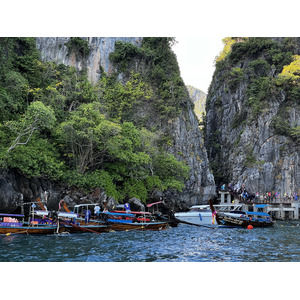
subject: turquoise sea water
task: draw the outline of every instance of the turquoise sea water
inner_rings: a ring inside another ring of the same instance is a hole
[[[290,222],[277,222],[273,228],[255,228],[251,230],[235,228],[224,228],[212,229],[180,224],[178,227],[162,231],[136,231],[104,233],[100,235],[89,233],[70,234],[65,236],[45,235],[22,235],[0,236],[0,262],[7,262],[300,262],[300,222],[292,221]]]

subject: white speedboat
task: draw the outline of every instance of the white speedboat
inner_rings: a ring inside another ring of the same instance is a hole
[[[193,225],[202,225],[206,227],[219,227],[215,218],[215,214],[212,214],[212,212],[209,205],[193,205],[188,212],[178,212],[174,214],[177,219],[183,222],[189,223]],[[223,212],[229,215],[231,215],[231,211],[237,211],[241,209],[243,205],[231,204],[233,205],[227,204],[224,204],[220,205],[214,205],[215,209],[219,212]],[[236,213],[233,214],[236,216]]]

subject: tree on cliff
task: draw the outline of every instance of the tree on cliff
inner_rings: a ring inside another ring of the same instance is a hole
[[[75,187],[89,191],[97,187],[103,188],[107,195],[119,200],[133,196],[145,201],[154,189],[163,190],[167,188],[178,189],[182,188],[189,169],[186,165],[164,151],[163,146],[167,137],[162,135],[157,127],[145,129],[145,124],[154,114],[144,114],[144,105],[155,103],[155,111],[179,111],[179,106],[175,96],[182,90],[173,88],[179,77],[174,58],[169,51],[169,39],[149,39],[147,49],[141,53],[137,47],[124,46],[129,52],[130,58],[142,55],[155,60],[155,71],[151,79],[128,68],[128,80],[120,82],[114,74],[102,76],[102,80],[96,85],[92,85],[87,78],[86,70],[79,72],[74,68],[52,62],[44,62],[40,60],[36,47],[34,38],[0,38],[0,102],[2,110],[0,112],[0,167],[16,168],[27,177],[41,177],[53,179]],[[116,52],[119,63],[128,62],[129,58],[122,55],[122,51]],[[159,73],[159,95],[153,88],[153,81],[157,79],[156,73]],[[167,172],[164,168],[172,167],[172,172]],[[80,38],[75,41],[81,43]],[[75,47],[74,51],[81,51]],[[153,69],[149,66],[149,72]]]
[[[10,147],[8,148],[7,152],[9,152],[17,146],[20,145],[26,145],[29,141],[31,137],[36,130],[41,130],[45,128],[49,128],[49,129],[53,127],[56,120],[53,110],[49,107],[45,106],[42,102],[38,101],[31,103],[26,112],[24,116],[22,116],[19,120],[15,120],[6,122],[6,126],[11,130],[12,136],[16,136]]]

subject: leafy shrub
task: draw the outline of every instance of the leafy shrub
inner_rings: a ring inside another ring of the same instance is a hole
[[[293,57],[293,61],[288,65],[284,66],[283,70],[282,71],[279,76],[279,80],[286,82],[286,81],[294,85],[296,85],[300,86],[300,55],[294,55]]]
[[[227,82],[231,91],[235,91],[238,86],[242,81],[244,77],[243,69],[239,68],[240,67],[236,67],[231,69],[227,77]]]
[[[271,69],[271,66],[265,61],[267,60],[261,59],[257,59],[252,61],[249,63],[249,66],[252,70],[255,77],[259,77],[263,76],[263,77],[267,76]]]
[[[248,95],[247,105],[252,108],[252,116],[255,117],[264,109],[268,106],[267,105],[268,101],[271,101],[280,95],[280,89],[277,87],[276,82],[273,78],[269,77],[259,77],[259,78],[252,80],[247,89],[247,97]]]
[[[290,128],[290,126],[286,119],[279,115],[278,115],[272,118],[271,125],[274,129],[276,134],[287,136],[289,132]]]
[[[120,41],[116,41],[115,46],[115,50],[109,54],[109,57],[110,61],[111,61],[117,65],[119,65],[120,69],[121,72],[126,71],[129,61],[134,58],[141,57],[144,55],[144,51],[139,47],[132,45],[134,44],[128,43],[124,43]]]
[[[90,48],[87,40],[85,40],[79,37],[71,37],[69,41],[66,43],[65,44],[68,48],[68,54],[70,55],[72,51],[79,54],[83,57],[86,57],[90,52]]]
[[[231,128],[234,129],[240,126],[240,125],[245,123],[246,121],[247,115],[247,111],[245,110],[241,111],[240,113],[236,113],[233,118],[232,125],[231,123]]]
[[[171,44],[175,42],[173,38],[157,37],[156,38],[149,37],[143,38],[142,47],[138,47],[128,43],[116,42],[114,52],[110,54],[110,60],[114,62],[118,68],[118,71],[123,72],[130,70],[130,65],[133,59],[137,59],[140,61],[146,62],[147,69],[142,76],[149,82],[159,91],[157,96],[153,98],[157,108],[157,112],[161,115],[168,117],[176,117],[182,108],[181,104],[183,100],[187,95],[184,83],[180,76],[180,71],[178,66],[176,57],[171,48]]]

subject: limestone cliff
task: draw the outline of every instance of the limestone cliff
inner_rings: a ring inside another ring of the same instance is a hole
[[[136,37],[99,37],[81,38],[87,41],[90,49],[89,54],[84,58],[74,51],[70,51],[66,44],[70,41],[70,37],[46,37],[48,38],[38,37],[36,39],[37,47],[41,52],[41,59],[48,61],[53,61],[58,64],[61,63],[70,66],[74,66],[78,70],[87,69],[88,78],[93,82],[95,82],[99,79],[101,66],[106,73],[110,73],[112,65],[109,60],[109,53],[114,51],[114,46],[116,41],[128,42],[138,46],[141,45],[142,38]]]
[[[290,39],[278,38],[274,39],[260,38],[251,38],[236,44],[228,55],[226,59],[217,66],[210,88],[207,99],[206,145],[210,161],[213,167],[216,182],[221,183],[245,184],[246,189],[253,193],[263,194],[267,192],[280,193],[282,198],[285,192],[289,195],[300,192],[299,136],[290,134],[300,126],[299,88],[295,83],[282,79],[281,75],[284,65],[288,65],[292,61],[291,54],[299,54],[299,39]]]
[[[215,195],[215,187],[214,178],[210,170],[205,147],[204,146],[202,135],[198,126],[199,123],[193,109],[191,100],[186,92],[182,99],[179,99],[183,108],[177,117],[162,121],[161,117],[155,107],[148,103],[144,103],[140,109],[137,118],[146,114],[150,115],[145,125],[148,129],[152,126],[159,126],[161,131],[172,136],[173,143],[167,146],[168,152],[173,154],[180,160],[185,160],[191,169],[190,178],[187,180],[185,189],[181,192],[167,191],[162,195],[171,207],[179,209],[198,203],[203,203]],[[115,41],[120,41],[132,44],[139,47],[142,42],[142,38],[109,38],[105,37],[87,38],[82,38],[88,42],[90,52],[84,57],[70,51],[66,45],[71,38],[52,38],[36,38],[38,48],[41,52],[42,59],[65,64],[70,66],[74,66],[79,70],[86,68],[89,77],[91,81],[96,82],[99,78],[101,71],[101,67],[108,75],[116,68],[109,60],[109,54],[114,51]],[[152,68],[143,60],[137,58],[132,61],[131,68],[139,72],[144,72],[144,68]],[[120,73],[119,76],[125,82],[127,70],[124,74]]]
[[[205,93],[198,89],[192,86],[189,86],[188,84],[187,88],[190,97],[194,104],[194,110],[199,121],[202,121],[203,117],[203,113],[205,116],[206,111],[205,110],[206,97],[207,95]]]

